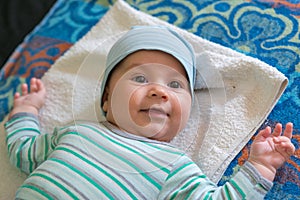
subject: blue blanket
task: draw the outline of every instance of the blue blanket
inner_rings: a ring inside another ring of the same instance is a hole
[[[200,1],[196,0],[175,1],[163,0],[157,1],[145,0],[141,1],[127,0],[130,5],[137,9],[159,18],[209,40],[257,58],[275,67],[289,78],[289,85],[272,112],[270,114],[261,128],[268,125],[273,127],[276,122],[285,123],[292,120],[295,129],[292,141],[296,147],[296,153],[283,167],[279,169],[275,179],[273,187],[265,199],[300,199],[300,150],[299,146],[300,140],[300,49],[300,24],[300,5],[297,1],[257,0],[237,0],[233,1],[205,0]],[[13,94],[20,89],[20,83],[27,82],[33,77],[41,77],[49,69],[56,59],[63,55],[67,50],[96,24],[114,2],[109,0],[88,1],[80,0],[58,0],[45,18],[24,40],[15,51],[1,71],[0,76],[0,103],[2,108],[0,112],[1,121],[12,107]],[[231,163],[219,184],[221,185],[230,178],[238,166],[242,164],[247,158],[252,138]]]

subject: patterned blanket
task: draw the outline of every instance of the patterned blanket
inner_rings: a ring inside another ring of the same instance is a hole
[[[273,127],[276,122],[285,123],[292,120],[295,129],[292,141],[296,147],[296,153],[283,167],[279,169],[272,189],[265,199],[300,199],[300,109],[300,19],[300,2],[293,0],[236,0],[232,1],[210,0],[160,0],[156,1],[148,0],[125,0],[134,8],[152,15],[209,40],[257,58],[273,66],[286,75],[289,80],[289,85],[277,104],[261,128],[268,125]],[[14,52],[0,73],[0,121],[4,118],[12,106],[13,94],[20,89],[20,83],[27,82],[33,77],[41,77],[49,69],[56,59],[63,55],[71,46],[90,30],[93,25],[98,22],[114,2],[110,0],[87,1],[81,0],[58,0],[45,18],[25,39]],[[230,178],[237,168],[247,159],[252,138],[231,163],[219,184],[221,185]]]

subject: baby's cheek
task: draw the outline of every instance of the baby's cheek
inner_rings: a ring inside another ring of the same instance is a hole
[[[119,123],[130,120],[130,110],[129,106],[131,95],[132,97],[133,90],[130,86],[129,88],[128,85],[123,83],[124,82],[120,81],[115,85],[112,95],[111,100],[111,106],[112,112],[116,122]]]
[[[183,95],[180,94],[179,96],[178,94],[173,96],[172,99],[172,103],[171,101],[174,118],[175,123],[177,123],[178,129],[182,130],[186,125],[187,122],[189,118],[191,106],[191,101],[189,96],[185,94]]]
[[[139,112],[141,108],[142,94],[138,94],[137,92],[133,92],[129,100],[129,109],[130,117],[135,124],[143,127],[149,125],[149,124],[151,121],[149,115],[143,114]]]

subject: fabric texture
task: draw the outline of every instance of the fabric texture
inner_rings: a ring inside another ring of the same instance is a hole
[[[237,0],[233,1],[221,0],[216,1],[212,0],[201,1],[197,0],[173,1],[166,0],[156,1],[149,0],[137,1],[126,0],[131,6],[169,23],[193,33],[206,39],[257,58],[273,66],[283,73],[289,80],[288,86],[270,114],[259,129],[269,126],[274,127],[276,122],[280,122],[284,124],[291,120],[294,124],[294,134],[292,141],[296,148],[296,152],[277,172],[272,189],[264,199],[299,199],[300,191],[300,152],[299,148],[300,138],[300,120],[299,116],[300,101],[299,97],[300,71],[299,65],[300,61],[299,37],[300,10],[297,1],[257,0]],[[20,84],[25,82],[29,83],[30,77],[42,77],[58,58],[64,54],[68,49],[96,24],[115,2],[110,0],[87,1],[83,0],[58,0],[46,16],[24,40],[14,52],[0,72],[0,120],[6,122],[4,118],[11,108],[13,103],[13,93],[20,90]],[[0,176],[0,199],[13,199],[15,190],[24,180],[25,176],[12,166],[8,161],[3,126],[1,126],[0,143],[0,161],[1,165]],[[230,163],[218,184],[223,185],[248,158],[250,146],[255,136],[255,134]],[[58,115],[62,110],[57,110]]]
[[[208,180],[196,164],[191,161],[185,154],[166,143],[136,136],[132,138],[130,134],[122,132],[107,122],[102,124],[96,123],[79,122],[74,125],[55,128],[54,134],[42,134],[39,129],[39,123],[36,117],[27,116],[24,112],[13,116],[5,125],[7,133],[7,144],[11,161],[23,171],[31,174],[16,193],[16,199],[141,199],[196,199],[212,197],[218,199],[262,199],[273,184],[260,176],[249,162],[226,185],[220,187]]]
[[[163,25],[171,27],[191,43],[194,48],[196,56],[197,69],[199,76],[196,84],[201,85],[203,89],[195,92],[195,98],[190,119],[187,126],[171,143],[183,150],[195,161],[209,178],[216,182],[220,179],[226,168],[231,161],[251,137],[263,122],[279,98],[287,84],[287,80],[285,76],[274,68],[260,61],[203,39],[151,16],[136,10],[123,1],[118,1],[96,25],[62,57],[58,60],[42,78],[48,91],[45,105],[40,113],[41,127],[44,132],[51,132],[54,126],[61,125],[76,120],[89,120],[93,121],[104,120],[104,117],[99,110],[99,97],[103,74],[105,70],[105,64],[108,51],[117,39],[135,25]],[[200,161],[204,160],[208,161],[204,163]]]

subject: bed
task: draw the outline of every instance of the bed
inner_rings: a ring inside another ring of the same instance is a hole
[[[276,122],[286,123],[292,120],[295,129],[292,141],[296,148],[296,152],[285,165],[278,170],[273,187],[265,199],[300,199],[300,151],[299,147],[300,137],[300,87],[300,36],[299,32],[300,14],[300,4],[295,1],[257,0],[244,0],[226,1],[206,0],[200,1],[196,0],[178,1],[161,0],[157,1],[145,0],[141,1],[131,0],[125,0],[129,5],[136,9],[151,15],[208,40],[263,61],[274,67],[286,76],[289,81],[288,85],[281,97],[262,125],[260,129],[268,125],[273,127]],[[94,0],[90,1],[80,0],[58,0],[45,17],[15,50],[1,70],[0,77],[0,100],[1,104],[0,117],[2,122],[12,106],[14,93],[20,90],[20,83],[29,82],[31,77],[41,78],[48,71],[58,58],[62,56],[96,24],[107,12],[116,1],[110,0]],[[218,184],[221,185],[233,175],[239,165],[242,165],[247,158],[254,135],[230,163]]]

